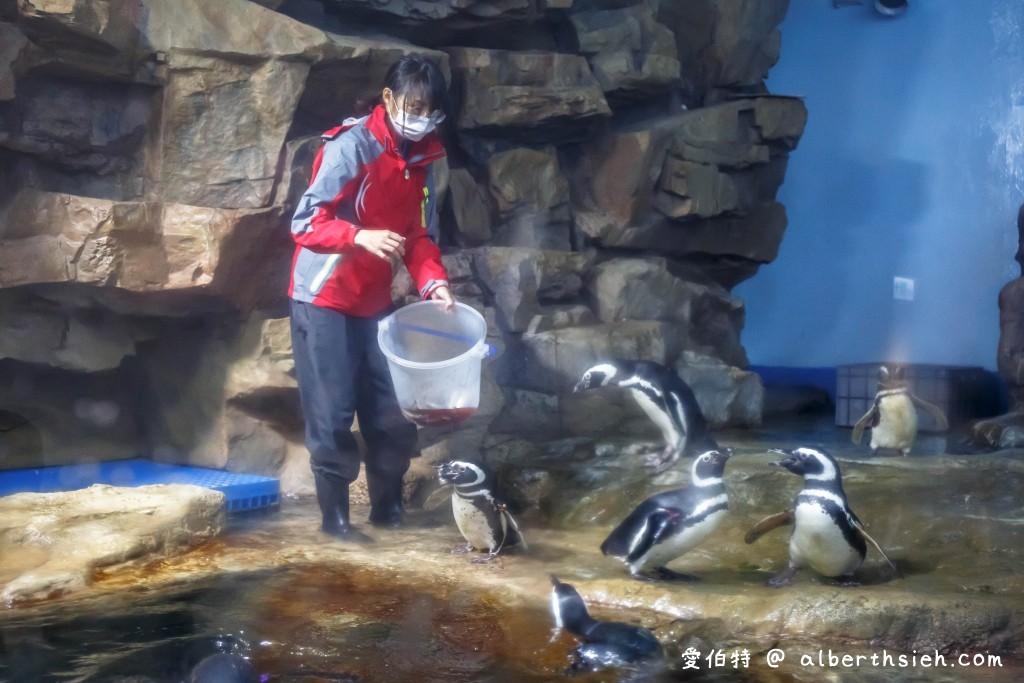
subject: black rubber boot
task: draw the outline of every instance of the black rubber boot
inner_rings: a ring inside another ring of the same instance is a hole
[[[390,473],[386,475],[367,471],[367,484],[371,505],[369,520],[374,526],[395,528],[403,524],[402,485],[402,474]]]
[[[369,543],[373,540],[352,526],[350,522],[349,503],[349,482],[343,479],[314,473],[314,478],[318,502],[322,513],[322,531],[339,539],[356,543]]]

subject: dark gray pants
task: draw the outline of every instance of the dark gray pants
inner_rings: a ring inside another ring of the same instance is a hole
[[[305,439],[314,474],[351,481],[358,476],[361,459],[357,442],[351,430],[354,416],[358,416],[359,428],[367,447],[366,464],[368,474],[386,480],[401,479],[409,466],[409,459],[417,454],[417,428],[404,418],[398,405],[386,360],[377,343],[378,318],[362,318],[349,316],[327,308],[291,300],[291,330],[295,368],[306,425]]]

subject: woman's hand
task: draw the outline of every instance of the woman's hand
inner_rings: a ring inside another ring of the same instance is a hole
[[[450,291],[449,286],[442,285],[433,290],[430,295],[430,299],[439,301],[445,304],[445,310],[450,311],[454,309],[455,300]]]
[[[384,229],[359,229],[354,236],[354,243],[358,246],[383,259],[390,260],[403,257],[405,253],[405,238],[400,234]]]

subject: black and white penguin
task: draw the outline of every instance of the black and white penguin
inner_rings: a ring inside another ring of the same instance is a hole
[[[691,486],[662,492],[648,498],[635,508],[609,535],[601,546],[602,553],[622,559],[628,566],[632,577],[646,580],[652,570],[657,578],[672,580],[691,579],[695,577],[668,570],[665,565],[695,547],[712,533],[726,515],[728,498],[723,482],[724,466],[733,451],[729,447],[706,452],[696,458],[691,465]]]
[[[711,435],[705,419],[691,387],[672,369],[651,361],[635,361],[617,359],[595,365],[586,370],[575,386],[573,392],[613,385],[629,389],[637,403],[663,434],[667,445],[661,453],[651,457],[648,462],[658,474],[665,471],[683,455],[689,457],[718,448],[717,443]]]
[[[563,628],[580,637],[584,642],[574,650],[573,669],[594,670],[627,666],[641,662],[661,660],[664,654],[661,644],[648,629],[620,622],[605,622],[594,619],[589,613],[581,596],[573,586],[562,582],[552,575],[551,609],[557,628]]]
[[[791,523],[795,525],[789,543],[789,563],[787,569],[767,581],[772,588],[789,585],[798,570],[809,567],[826,577],[838,578],[842,586],[857,586],[852,574],[862,565],[866,554],[866,541],[870,541],[895,571],[895,567],[878,545],[865,531],[862,524],[850,507],[842,485],[840,469],[834,458],[823,450],[803,447],[792,450],[774,449],[768,452],[785,456],[782,460],[772,463],[804,478],[804,486],[796,497],[794,510],[771,516],[758,524],[746,536],[747,543],[751,543],[772,528]]]
[[[494,475],[479,463],[460,460],[453,460],[437,466],[440,483],[454,485],[452,500],[453,512],[457,526],[469,545],[470,549],[487,550],[490,557],[494,557],[507,547],[517,545],[526,550],[527,546],[516,523],[505,504],[495,498],[493,491]]]
[[[878,374],[879,389],[868,412],[858,420],[854,427],[851,439],[856,444],[860,443],[864,430],[870,426],[871,430],[870,448],[873,455],[881,448],[899,450],[903,456],[907,456],[915,440],[918,428],[918,419],[917,408],[921,408],[933,416],[939,430],[948,430],[948,420],[940,408],[914,395],[904,380],[903,367],[896,367],[892,370],[882,365]]]

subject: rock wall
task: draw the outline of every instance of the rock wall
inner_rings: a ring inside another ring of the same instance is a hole
[[[777,57],[787,0],[344,0],[21,0],[0,0],[0,469],[145,454],[163,460],[283,475],[287,491],[309,486],[287,331],[285,289],[292,250],[287,219],[305,186],[319,134],[378,95],[385,70],[399,55],[415,50],[438,60],[450,81],[455,111],[447,124],[442,242],[457,297],[484,312],[500,357],[485,364],[483,407],[466,428],[453,433],[424,431],[424,444],[433,457],[484,449],[503,434],[561,436],[651,429],[621,396],[572,397],[570,387],[586,365],[612,354],[673,364],[692,380],[714,425],[758,423],[762,392],[740,342],[745,307],[729,290],[775,258],[786,226],[785,210],[774,198],[807,116],[801,100],[767,93],[763,80]],[[395,282],[396,299],[414,296],[406,275]]]

